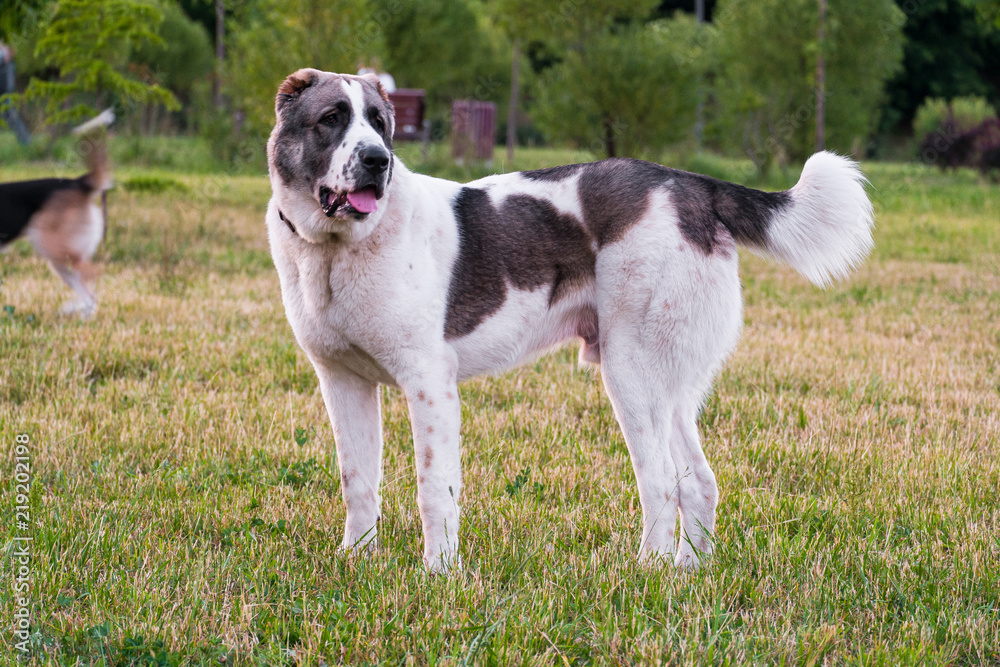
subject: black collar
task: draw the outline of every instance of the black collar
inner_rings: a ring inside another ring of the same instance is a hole
[[[298,236],[298,232],[294,226],[284,215],[279,208],[278,212],[280,219],[284,222],[291,232],[297,236]]]

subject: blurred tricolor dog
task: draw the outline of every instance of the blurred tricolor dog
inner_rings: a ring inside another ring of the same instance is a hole
[[[273,195],[265,219],[286,313],[297,340],[313,364],[333,426],[346,511],[345,550],[369,549],[377,545],[383,441],[378,386],[399,386],[409,403],[426,565],[435,572],[459,565],[459,504],[461,493],[459,381],[510,368],[570,339],[582,339],[581,359],[598,365],[631,456],[644,517],[639,557],[694,568],[711,549],[718,493],[715,478],[700,444],[696,419],[715,376],[740,335],[743,314],[736,245],[787,263],[818,286],[848,274],[871,250],[873,215],[861,172],[852,161],[823,151],[808,159],[797,185],[785,192],[763,192],[642,161],[619,159],[492,176],[465,185],[415,174],[393,156],[393,109],[376,79],[302,69],[281,84],[276,101],[277,122],[267,147]]]
[[[111,186],[104,137],[95,139],[88,136],[96,130],[101,131],[114,120],[113,112],[107,110],[94,119],[76,128],[73,133],[82,137],[80,145],[89,172],[77,178],[49,178],[0,184],[0,248],[23,236],[29,240],[38,254],[47,260],[52,268],[76,294],[77,298],[63,307],[62,313],[77,313],[87,318],[94,313],[97,303],[94,287],[98,271],[90,262],[105,234],[105,216],[103,208],[96,203]]]

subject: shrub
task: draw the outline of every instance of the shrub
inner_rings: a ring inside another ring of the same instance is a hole
[[[942,120],[935,130],[925,134],[920,146],[920,157],[926,164],[934,164],[943,170],[948,168],[955,169],[961,166],[970,166],[974,163],[975,149],[975,128],[963,130],[956,119],[949,112]]]
[[[946,102],[940,99],[930,99],[919,109],[914,121],[916,137],[922,137],[919,147],[921,159],[926,163],[935,164],[943,169],[965,166],[981,166],[984,151],[990,151],[997,142],[992,139],[994,123],[997,119],[992,108],[983,98],[965,97]]]
[[[1000,118],[994,117],[983,122],[976,130],[976,149],[979,155],[978,166],[982,172],[995,178],[1000,174]]]
[[[949,101],[939,98],[928,98],[917,111],[913,123],[914,137],[923,137],[935,131],[940,131],[943,125],[949,117],[953,118],[956,128],[960,134],[973,129],[989,118],[995,116],[995,112],[986,99],[979,97],[960,97]]]

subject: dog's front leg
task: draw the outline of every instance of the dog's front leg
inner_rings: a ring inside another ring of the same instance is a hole
[[[418,503],[424,535],[424,562],[431,572],[442,572],[461,565],[458,554],[459,504],[461,487],[460,434],[461,409],[456,379],[456,361],[449,360],[431,369],[426,368],[402,387],[407,398],[414,441],[418,488]]]
[[[369,551],[377,547],[377,523],[380,516],[383,438],[378,385],[345,369],[321,367],[318,363],[316,367],[322,393],[333,428],[341,477],[342,493],[346,508],[346,520],[342,548],[346,551]]]

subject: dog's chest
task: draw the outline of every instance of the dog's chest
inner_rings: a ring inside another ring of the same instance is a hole
[[[287,248],[275,253],[275,262],[281,279],[282,295],[287,316],[299,343],[313,360],[341,364],[361,375],[382,383],[393,384],[409,357],[425,355],[442,334],[445,303],[443,293],[433,287],[434,279],[428,280],[428,268],[419,253],[400,256],[400,252],[370,252],[359,249],[338,252],[309,247],[300,252],[287,252]]]
[[[320,358],[332,358],[350,349],[352,343],[375,326],[367,315],[373,311],[364,308],[364,303],[377,308],[380,296],[374,288],[372,276],[364,270],[363,262],[353,261],[336,253],[310,248],[303,252],[294,253],[279,263],[283,298],[288,318],[302,347],[309,353]]]

